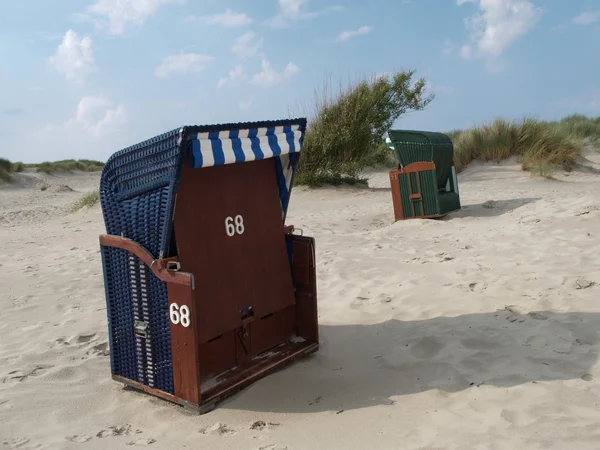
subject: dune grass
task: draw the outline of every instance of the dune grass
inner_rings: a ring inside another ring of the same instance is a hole
[[[364,168],[383,163],[389,153],[384,141],[384,135],[397,118],[408,112],[424,109],[433,97],[426,94],[425,89],[426,83],[424,79],[414,79],[415,71],[401,71],[389,76],[363,77],[347,84],[341,83],[336,90],[327,80],[321,88],[316,88],[314,98],[305,112],[308,119],[307,130],[304,139],[303,150],[296,173],[295,184],[314,186],[325,184],[356,184],[365,182],[360,175]]]
[[[84,159],[78,160],[71,159],[67,160],[63,160],[54,162],[43,162],[39,165],[35,165],[36,172],[41,172],[49,174],[59,171],[79,171],[90,172],[101,171],[104,166],[104,163],[97,161]]]
[[[13,163],[7,159],[3,158],[0,158],[0,180],[7,181],[7,182],[11,181],[11,172],[13,172]]]
[[[84,208],[93,206],[99,202],[100,196],[99,198],[100,193],[98,189],[85,195],[72,206],[72,212],[78,211]]]
[[[44,162],[37,164],[25,164],[22,162],[17,162],[13,163],[6,158],[0,158],[0,179],[7,181],[11,181],[11,173],[22,172],[26,169],[35,169],[36,172],[50,174],[61,171],[66,172],[76,171],[91,172],[101,171],[104,167],[104,163],[99,161],[83,159],[78,160],[72,159],[53,162]]]
[[[0,167],[0,180],[7,181],[5,182],[10,182],[12,178],[9,172],[8,172],[2,167]]]
[[[535,175],[550,177],[555,170],[561,168],[568,171],[574,167],[576,158],[582,153],[585,140],[597,142],[600,138],[600,118],[592,119],[579,115],[573,115],[556,122],[547,122],[529,118],[511,121],[499,118],[491,122],[465,130],[454,130],[447,133],[453,141],[455,154],[455,162],[458,172],[464,170],[470,162],[475,160],[499,162],[512,156],[516,156],[524,169]]]

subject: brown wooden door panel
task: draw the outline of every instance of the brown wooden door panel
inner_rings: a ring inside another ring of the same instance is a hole
[[[319,338],[318,331],[317,285],[316,274],[315,241],[313,237],[304,237],[295,235],[291,235],[286,238],[292,241],[293,249],[293,269],[294,279],[296,286],[296,302],[295,309],[296,331],[297,335],[313,342],[318,342]]]
[[[188,162],[184,164],[175,210],[175,231],[181,270],[195,274],[196,321],[199,341],[203,342],[242,325],[240,310],[251,307],[255,318],[260,318],[294,303],[294,294],[285,241],[285,237],[274,163],[272,159],[197,169],[190,168]],[[239,234],[242,229],[236,222],[238,215],[243,221],[243,232]],[[229,227],[225,224],[228,217],[233,221]],[[233,235],[226,234],[234,229]]]

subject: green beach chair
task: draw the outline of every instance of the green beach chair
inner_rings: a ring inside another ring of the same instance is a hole
[[[406,130],[388,130],[390,148],[394,151],[399,165],[397,169],[390,172],[390,180],[392,191],[395,219],[400,220],[412,218],[432,218],[441,217],[450,212],[461,208],[456,171],[453,159],[453,145],[451,140],[447,135],[437,132]]]

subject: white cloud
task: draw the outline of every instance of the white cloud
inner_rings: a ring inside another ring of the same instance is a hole
[[[238,65],[233,69],[228,72],[228,76],[219,79],[218,84],[218,88],[222,87],[229,83],[237,81],[246,80],[246,75],[242,67]]]
[[[464,45],[461,47],[460,54],[461,58],[465,59],[469,59],[471,58],[472,50],[470,45]]]
[[[298,66],[291,62],[286,65],[286,66],[284,70],[284,77],[286,78],[290,78],[296,75],[300,70]]]
[[[208,63],[209,63],[215,58],[208,55],[193,53],[183,53],[175,55],[171,55],[163,59],[160,65],[155,70],[155,75],[160,78],[168,77],[168,76],[185,74],[205,70]]]
[[[92,72],[95,69],[91,38],[86,36],[80,39],[74,31],[68,30],[65,34],[61,44],[58,47],[55,55],[49,58],[50,62],[57,71],[62,74],[68,79],[77,82],[83,82]]]
[[[68,123],[74,126],[78,125],[91,132],[94,137],[101,137],[118,131],[125,121],[125,113],[124,106],[120,104],[113,108],[113,104],[107,98],[96,96],[86,96],[81,99],[77,107],[76,117]]]
[[[474,48],[464,46],[460,53],[464,57],[482,57],[491,60],[499,58],[506,49],[519,38],[531,30],[539,20],[542,11],[530,1],[526,0],[457,0],[457,4],[460,6],[466,3],[477,3],[479,11],[465,20],[471,35],[471,39]]]
[[[306,19],[311,19],[330,12],[339,11],[343,10],[343,7],[336,5],[320,11],[308,11],[306,7],[308,0],[277,0],[277,14],[273,17],[266,21],[268,25],[274,28],[285,28],[289,26],[290,22]]]
[[[228,8],[227,8],[225,12],[223,13],[205,17],[204,19],[205,23],[216,24],[226,27],[239,27],[244,26],[249,24],[253,21],[249,16],[244,13],[238,13]]]
[[[252,31],[249,31],[235,39],[234,43],[231,49],[236,56],[238,60],[243,61],[259,56],[266,58],[262,50],[263,43],[263,38],[258,38],[256,34]],[[227,84],[239,81],[244,81],[248,78],[241,64],[239,64],[234,68],[229,71],[227,76],[219,79],[218,85],[219,89]]]
[[[574,18],[572,20],[574,23],[582,25],[587,25],[600,21],[600,10],[595,10],[597,11],[593,11],[585,12]]]
[[[260,51],[263,45],[263,38],[257,38],[256,34],[252,31],[249,31],[235,39],[234,44],[232,48],[232,52],[238,57],[242,59],[249,58],[260,55]]]
[[[369,34],[372,31],[373,27],[364,25],[366,26],[362,26],[356,30],[344,31],[339,34],[336,40],[338,42],[343,42],[348,40],[349,39],[357,36]]]
[[[303,7],[307,2],[307,0],[278,0],[278,4],[280,9],[280,13],[285,17],[298,18],[302,12]]]
[[[288,63],[282,72],[275,71],[267,59],[263,58],[261,65],[262,71],[253,75],[252,79],[252,83],[261,87],[267,88],[275,86],[290,78],[294,77],[300,71],[299,67],[292,62]]]
[[[117,132],[122,128],[126,121],[126,112],[123,104],[114,106],[112,102],[101,96],[85,96],[78,103],[75,116],[63,124],[47,124],[43,131],[49,133],[54,133],[61,132],[70,136],[84,133],[86,135],[98,139]]]
[[[72,115],[64,120],[59,119],[55,122],[49,123],[36,129],[32,129],[24,138],[24,146],[22,150],[22,158],[33,161],[78,158],[105,160],[113,153],[137,141],[136,134],[129,125],[130,118],[124,105],[114,103],[105,97],[98,95],[90,95],[84,97],[72,107]]]
[[[110,33],[116,35],[123,34],[126,25],[131,24],[134,26],[141,27],[149,17],[155,14],[161,6],[170,3],[175,2],[180,0],[96,0],[88,9],[88,13],[97,18],[91,19],[96,25],[103,28],[108,27]]]

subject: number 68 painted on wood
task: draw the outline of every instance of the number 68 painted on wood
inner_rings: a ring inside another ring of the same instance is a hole
[[[236,233],[240,235],[244,233],[245,230],[244,225],[243,217],[241,215],[237,215],[234,220],[232,217],[227,217],[225,221],[225,225],[226,233],[229,237],[233,237]]]
[[[176,303],[172,303],[169,308],[169,313],[171,322],[176,325],[180,323],[184,327],[189,327],[191,322],[190,315],[190,311],[188,306],[184,305],[180,306]]]

